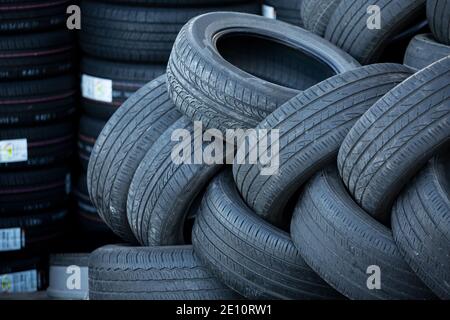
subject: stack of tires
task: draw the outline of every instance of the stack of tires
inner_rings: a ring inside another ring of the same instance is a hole
[[[74,61],[74,39],[65,27],[66,11],[69,1],[14,1],[2,0],[0,4],[0,261],[0,291],[12,292],[35,291],[45,286],[43,275],[42,261],[54,241],[63,234],[68,210],[68,197],[70,190],[70,162],[74,147],[74,135],[73,116],[76,108],[77,84],[73,75]]]
[[[174,41],[179,31],[188,20],[200,14],[212,11],[239,11],[259,14],[260,8],[254,0],[202,0],[190,1],[168,0],[151,0],[147,1],[135,0],[114,0],[104,1],[86,0],[81,3],[82,19],[82,28],[80,34],[80,43],[84,54],[81,63],[81,73],[82,113],[79,126],[78,147],[82,169],[77,188],[78,210],[86,228],[100,230],[105,228],[87,194],[86,179],[87,164],[95,142],[106,122],[117,109],[136,91],[148,82],[165,73],[166,64]]]
[[[347,48],[339,39],[346,31],[360,30],[359,20],[367,11],[363,0],[355,7],[341,0],[330,15],[325,34],[330,33],[330,24],[343,14],[351,24],[335,28],[336,44],[303,29],[271,19],[236,13],[211,13],[194,18],[182,28],[173,46],[166,73],[139,90],[111,117],[95,144],[88,167],[88,192],[102,218],[114,232],[128,242],[130,246],[107,246],[92,252],[89,264],[89,294],[91,299],[208,299],[247,298],[254,299],[427,299],[450,297],[450,181],[449,145],[450,137],[450,55],[417,70],[397,63],[371,63],[380,59],[384,48],[425,11],[424,1],[374,1],[402,11],[402,25],[387,15],[389,23],[380,32],[369,33],[371,45],[360,39]],[[236,140],[232,130],[256,129],[256,139]],[[266,160],[254,163],[255,151]],[[227,144],[238,146],[228,153]],[[138,291],[135,279],[140,279]]]

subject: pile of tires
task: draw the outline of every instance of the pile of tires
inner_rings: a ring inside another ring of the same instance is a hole
[[[90,231],[108,230],[98,215],[87,194],[86,179],[87,164],[95,142],[106,122],[112,115],[131,95],[148,82],[164,74],[171,48],[180,29],[189,19],[200,14],[212,11],[239,11],[259,14],[260,8],[255,1],[249,0],[180,1],[174,0],[162,1],[158,0],[144,1],[135,0],[131,1],[112,0],[108,1],[84,0],[81,3],[82,21],[80,36],[80,43],[83,53],[81,64],[81,101],[82,113],[79,126],[78,143],[78,151],[81,164],[81,173],[78,179],[76,191],[79,217],[84,229]]]
[[[371,40],[378,45],[367,45],[363,53],[338,41],[339,30],[328,40],[298,27],[267,18],[235,13],[211,13],[191,19],[179,32],[171,52],[166,73],[143,87],[128,99],[106,124],[94,146],[88,165],[87,186],[91,200],[108,227],[130,245],[104,247],[92,252],[89,263],[89,293],[90,299],[389,299],[450,299],[450,161],[450,56],[428,60],[426,66],[415,69],[398,63],[380,63],[383,49],[406,28],[417,22],[418,11],[425,13],[424,1],[390,1],[406,11],[401,26],[394,20]],[[227,134],[232,129],[265,132],[256,142],[263,142],[272,130],[278,131],[274,145],[262,144],[270,163],[278,163],[277,169],[266,175],[263,163],[253,163],[249,139],[237,142]],[[314,6],[304,0],[301,5],[329,16],[325,33],[349,4],[346,0],[336,1],[334,10]],[[238,147],[229,154],[215,152],[226,144],[234,144]],[[344,28],[358,30],[358,23],[350,21]],[[359,17],[351,5],[351,17]]]
[[[70,192],[70,163],[74,148],[74,134],[73,117],[76,105],[77,84],[73,72],[76,63],[74,59],[75,45],[73,36],[65,27],[66,9],[70,1],[20,1],[4,1],[0,2],[0,261],[1,292],[31,292],[45,287],[45,274],[42,262],[52,244],[64,233],[68,207],[68,196]]]

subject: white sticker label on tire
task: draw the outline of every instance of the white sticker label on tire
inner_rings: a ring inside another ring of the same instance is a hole
[[[0,163],[4,163],[21,162],[28,160],[27,143],[27,139],[16,139],[12,140],[0,140]]]
[[[0,275],[0,293],[14,293],[29,292],[33,292],[37,291],[38,287],[38,274],[37,270],[29,270],[27,271],[17,272],[13,273],[5,274]]]
[[[272,19],[276,19],[276,11],[274,7],[267,5],[264,4],[262,7],[263,16]]]
[[[0,229],[0,252],[3,251],[12,251],[19,250],[24,247],[25,243],[25,235],[20,228],[10,228],[6,229]]]
[[[83,74],[82,77],[81,83],[82,97],[98,101],[112,103],[112,80],[108,79],[94,77],[89,75]]]

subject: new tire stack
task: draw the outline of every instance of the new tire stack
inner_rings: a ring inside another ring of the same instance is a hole
[[[0,280],[2,284],[0,292],[32,292],[45,287],[44,269],[42,265],[48,248],[62,234],[67,214],[67,202],[70,189],[70,172],[68,163],[72,154],[74,133],[72,122],[72,117],[75,111],[77,86],[74,77],[70,74],[74,65],[74,39],[65,26],[65,13],[70,1],[0,0]]]
[[[188,20],[200,14],[212,11],[239,11],[257,13],[259,8],[254,1],[242,0],[199,0],[193,1],[163,0],[128,0],[92,1],[82,1],[82,26],[80,38],[82,49],[84,53],[81,64],[82,114],[79,127],[78,146],[82,172],[78,180],[77,194],[78,210],[83,225],[90,229],[105,228],[89,198],[86,185],[86,171],[90,155],[95,142],[106,122],[122,103],[146,83],[165,73],[167,61],[174,41],[179,31]]]

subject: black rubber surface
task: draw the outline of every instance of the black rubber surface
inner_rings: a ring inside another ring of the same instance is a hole
[[[210,273],[200,262],[193,253],[192,246],[138,247],[114,246],[107,246],[98,249],[91,254],[89,265],[89,300],[208,300],[239,299],[239,295],[226,287],[213,277]]]
[[[331,166],[315,175],[304,188],[299,198],[291,225],[291,233],[294,244],[307,263],[314,270],[326,281],[343,294],[352,299],[429,299],[434,297],[430,290],[423,284],[403,259],[394,241],[391,230],[376,221],[367,214],[355,203],[347,192],[335,167]],[[381,285],[379,289],[369,289],[368,284],[373,284],[371,266],[379,267]]]
[[[128,242],[137,242],[129,227],[126,212],[126,204],[130,184],[136,170],[147,152],[164,131],[178,119],[182,116],[175,108],[167,95],[166,76],[161,76],[146,85],[132,96],[110,119],[101,133],[92,153],[90,165],[88,169],[88,187],[91,198],[98,209],[99,213],[114,232]]]
[[[315,35],[300,28],[283,23],[279,21],[251,15],[232,13],[211,13],[191,20],[179,34],[170,57],[167,73],[170,96],[180,111],[192,120],[202,121],[205,128],[217,128],[223,132],[227,129],[245,128],[253,128],[270,113],[299,92],[337,73],[344,72],[357,67],[358,63],[347,54]]]
[[[401,84],[397,86],[376,103],[358,120],[345,139],[341,146],[338,157],[338,168],[345,184],[357,203],[370,214],[377,219],[384,222],[389,221],[391,205],[403,187],[440,148],[449,141],[450,133],[450,57],[447,57],[416,73]]]
[[[279,150],[274,150],[270,154],[270,162],[278,163],[279,169],[273,174],[265,175],[261,164],[250,164],[250,157],[256,150],[243,145],[239,151],[244,154],[244,162],[233,164],[233,173],[238,189],[248,205],[259,215],[275,224],[284,225],[290,220],[290,212],[284,208],[292,195],[316,172],[331,162],[335,162],[340,145],[349,131],[358,119],[379,99],[413,73],[411,69],[402,65],[392,64],[376,64],[358,68],[330,78],[304,91],[276,110],[259,124],[257,128],[266,130],[279,129]],[[264,148],[261,144],[256,152],[266,152],[272,149],[272,145]],[[261,140],[267,140],[267,136],[263,136]]]
[[[301,17],[303,22],[304,28],[318,35],[323,37],[331,17],[339,4],[340,4],[341,0],[302,0],[301,11]]]
[[[404,64],[408,66],[418,70],[422,69],[435,62],[449,55],[450,55],[450,46],[439,43],[435,40],[432,34],[422,34],[414,37],[411,41],[406,51],[404,60]]]
[[[83,170],[86,171],[88,170],[88,165],[90,157],[96,141],[106,123],[105,121],[88,116],[83,115],[80,119],[77,144],[78,146],[78,153]]]
[[[428,17],[430,27],[436,39],[440,42],[444,44],[450,45],[450,3],[445,0],[427,0],[427,19]]]
[[[392,227],[395,240],[406,261],[410,266],[431,290],[442,299],[450,300],[450,157],[448,151],[432,159],[402,193],[395,203],[392,214]]]
[[[263,3],[274,8],[275,9],[276,19],[295,25],[302,27],[303,26],[301,14],[301,7],[303,0],[265,0]]]
[[[221,281],[247,298],[252,299],[335,299],[341,297],[308,267],[295,248],[288,234],[267,223],[253,213],[245,204],[239,196],[234,184],[230,171],[225,171],[215,178],[210,184],[204,197],[194,225],[193,238],[194,251],[210,269]]]

